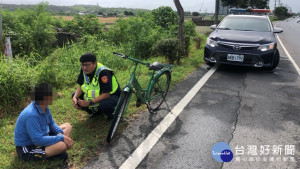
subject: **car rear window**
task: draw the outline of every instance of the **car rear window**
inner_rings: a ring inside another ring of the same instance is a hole
[[[271,28],[269,22],[266,18],[242,17],[227,17],[222,21],[218,27],[218,29],[227,29],[234,30],[249,31],[268,32],[272,31],[271,30]]]

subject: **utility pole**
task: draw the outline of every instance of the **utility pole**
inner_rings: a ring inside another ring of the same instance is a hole
[[[218,24],[218,19],[219,9],[219,5],[220,1],[218,0],[216,0],[215,9],[215,15],[214,19],[215,17],[214,24]]]
[[[279,0],[274,0],[275,3],[274,8],[282,6],[281,3],[281,1]],[[277,4],[277,2],[278,2],[278,3]]]
[[[2,20],[2,12],[1,14],[2,2],[0,5],[0,54],[2,52],[3,42],[3,35]]]

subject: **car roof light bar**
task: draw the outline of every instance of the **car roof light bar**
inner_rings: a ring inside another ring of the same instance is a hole
[[[247,12],[247,10],[245,9],[239,9],[235,8],[231,8],[230,7],[229,12]]]
[[[271,12],[270,9],[252,9],[251,12],[257,12],[266,13],[270,13]]]

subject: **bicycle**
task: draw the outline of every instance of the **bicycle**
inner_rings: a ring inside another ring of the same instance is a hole
[[[150,65],[149,63],[141,61],[137,59],[119,53],[113,52],[114,55],[119,56],[125,59],[131,60],[134,64],[133,70],[131,73],[129,82],[125,86],[122,91],[118,102],[114,112],[112,121],[109,130],[107,138],[108,144],[112,139],[120,122],[121,117],[125,113],[131,97],[132,93],[135,93],[137,100],[136,107],[140,106],[142,103],[146,105],[148,110],[151,114],[155,114],[165,99],[170,85],[172,68],[175,65],[169,64],[164,64],[157,62],[155,62]],[[146,65],[152,72],[149,79],[148,83],[147,88],[143,89],[136,78],[135,74],[138,64]]]

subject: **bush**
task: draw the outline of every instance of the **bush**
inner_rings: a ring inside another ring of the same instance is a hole
[[[183,33],[185,37],[189,37],[196,36],[196,25],[191,21],[187,21],[189,22],[184,22],[183,31]],[[178,36],[178,25],[173,25],[169,28],[170,29],[166,31],[167,36],[173,38],[179,37]]]
[[[184,38],[184,53],[183,51],[184,56],[188,56],[190,51],[189,47],[190,49],[190,38],[191,37],[187,36],[185,37]]]
[[[48,6],[42,2],[41,4],[37,5],[34,10],[24,9],[26,10],[18,10],[15,12],[6,12],[8,11],[3,12],[3,24],[4,36],[10,36],[11,38],[12,46],[13,50],[12,51],[14,56],[17,55],[23,56],[27,55],[31,55],[32,52],[37,53],[41,56],[44,57],[51,53],[53,50],[51,46],[55,41],[56,32],[52,24],[54,20],[49,13],[45,11]]]
[[[89,35],[83,37],[81,42],[72,44],[72,45],[57,49],[49,56],[42,61],[34,58],[40,57],[37,55],[32,55],[21,58],[17,57],[12,62],[6,62],[3,55],[0,61],[0,110],[6,107],[6,111],[18,105],[22,105],[27,98],[32,87],[39,82],[49,82],[55,87],[59,89],[69,86],[75,85],[80,69],[80,64],[79,59],[81,55],[87,52],[94,52],[98,61],[115,70],[124,70],[129,69],[130,64],[124,64],[124,59],[117,57],[112,54],[113,51],[124,53],[124,49],[120,48],[117,48],[102,40],[100,42],[96,37]]]
[[[0,65],[1,63],[0,70],[0,107],[4,108],[5,110],[9,110],[13,107],[15,107],[19,108],[26,99],[31,89],[37,81],[38,77],[35,67],[31,66],[24,58],[17,58],[13,60],[15,61],[6,62],[5,60],[0,60]]]
[[[67,21],[65,27],[63,27],[64,31],[74,33],[80,36],[89,35],[94,35],[98,37],[99,38],[103,36],[104,25],[100,23],[96,15],[91,14],[82,16],[78,14],[76,14],[72,21]]]
[[[196,49],[200,49],[202,41],[202,37],[197,36],[199,37],[194,37],[193,40],[194,40]]]
[[[0,74],[0,95],[2,96],[0,100],[0,109],[8,105],[14,106],[20,104],[25,101],[32,86],[39,82],[48,82],[58,89],[76,85],[76,81],[79,73],[80,67],[79,57],[86,52],[94,52],[100,62],[116,71],[128,70],[130,65],[127,61],[112,54],[113,51],[120,52],[139,59],[147,59],[155,55],[162,55],[171,63],[180,62],[181,57],[178,56],[177,26],[174,21],[174,17],[170,17],[171,19],[164,27],[157,25],[153,12],[148,12],[140,13],[135,17],[124,19],[120,19],[105,32],[102,26],[94,15],[76,16],[71,22],[66,22],[60,19],[53,19],[45,10],[46,6],[42,3],[33,10],[19,10],[15,13],[3,11],[3,16],[5,31],[12,37],[13,51],[19,54],[22,58],[17,57],[12,63],[1,61]],[[67,44],[63,47],[55,50],[51,47],[56,34],[55,27],[62,27],[70,31],[81,35],[77,43]],[[184,49],[186,57],[189,53],[190,43],[190,37],[195,35],[195,25],[191,22],[187,22],[184,26],[185,44]],[[174,16],[172,12],[167,8],[160,8],[169,11],[170,16]]]
[[[185,37],[189,37],[197,35],[196,34],[196,26],[193,21],[186,21],[188,22],[184,22],[184,26],[183,31]]]
[[[168,58],[169,63],[173,64],[180,61],[180,57],[178,55],[178,49],[179,51],[178,44],[178,39],[174,38],[169,38],[167,39],[163,39],[157,42],[153,47],[152,51],[154,55],[161,55],[166,57],[167,60]]]
[[[105,37],[107,41],[111,42],[116,45],[120,45],[122,43],[128,42],[130,39],[130,37],[128,33],[129,27],[130,27],[129,22],[121,17],[120,19],[116,20],[115,24],[111,26],[109,30],[107,32]]]
[[[79,59],[81,55],[87,52],[92,52],[97,56],[97,60],[107,66],[113,69],[125,69],[129,66],[123,64],[124,60],[113,55],[113,51],[124,52],[121,48],[115,49],[117,48],[102,40],[98,40],[96,37],[89,35],[83,37],[81,42],[75,43],[70,46],[58,49],[54,52],[41,63],[38,67],[38,72],[40,72],[39,77],[39,82],[48,82],[57,88],[61,88],[63,86],[67,86],[76,84],[76,81],[79,74],[80,68],[80,63]]]
[[[154,16],[154,20],[156,24],[166,29],[169,29],[171,25],[174,25],[178,23],[178,17],[176,12],[174,12],[172,8],[167,6],[162,6],[158,8],[153,10],[152,13]]]
[[[137,17],[133,17],[128,19],[121,19],[117,21],[115,25],[112,26],[106,34],[106,40],[111,42],[125,49],[125,53],[133,57],[141,59],[146,59],[150,57],[151,51],[151,47],[160,39],[165,36],[163,31],[161,31],[159,26],[155,25],[153,15],[149,12],[145,13],[139,13]]]

